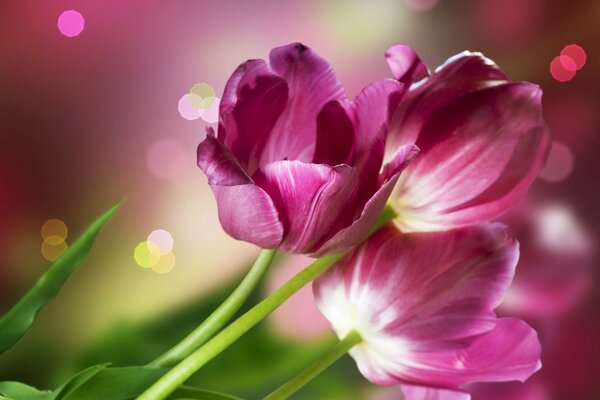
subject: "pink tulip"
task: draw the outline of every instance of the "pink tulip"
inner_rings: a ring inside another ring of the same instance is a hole
[[[464,52],[451,58],[429,76],[427,68],[412,49],[401,44],[390,48],[385,55],[395,78],[410,86],[391,122],[386,152],[391,155],[396,149],[407,144],[417,144],[422,154],[402,175],[390,200],[399,214],[396,225],[403,231],[434,231],[469,225],[494,219],[509,209],[527,190],[544,164],[549,148],[549,134],[542,116],[541,89],[531,83],[513,82],[491,61],[479,53]]]
[[[338,337],[343,337],[354,329],[364,341],[349,351],[362,374],[373,383],[383,385],[401,384],[408,399],[439,398],[435,388],[452,392],[452,398],[467,398],[460,388],[475,382],[523,381],[540,368],[540,345],[535,331],[520,319],[498,318],[493,310],[500,304],[512,280],[518,257],[518,243],[508,235],[504,225],[490,223],[461,229],[441,232],[401,234],[395,227],[387,226],[317,279],[313,286],[318,307],[331,324]]]
[[[253,243],[264,248],[279,248],[295,253],[321,254],[340,251],[360,242],[379,216],[403,168],[418,152],[413,144],[399,148],[381,174],[388,119],[395,109],[403,92],[403,84],[393,80],[381,80],[368,85],[352,102],[346,99],[343,88],[328,63],[304,45],[298,43],[272,49],[268,63],[263,60],[249,60],[238,67],[227,83],[221,102],[218,135],[209,130],[208,137],[198,146],[198,165],[206,174],[217,201],[221,225],[232,237]]]

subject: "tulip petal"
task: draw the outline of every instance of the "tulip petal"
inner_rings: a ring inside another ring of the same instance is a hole
[[[246,75],[248,70],[255,70],[254,76],[259,71],[266,75],[269,72],[267,64],[263,61],[257,60],[248,60],[238,66],[226,83],[220,103],[219,108],[219,113],[220,115],[231,111],[234,107],[238,99],[238,91],[242,78]]]
[[[356,156],[359,160],[363,155],[363,152],[367,151],[372,147],[372,143],[376,140],[383,127],[388,123],[392,115],[396,110],[404,91],[403,85],[394,80],[384,79],[372,83],[364,88],[356,97],[353,102],[356,116],[357,137],[356,140]]]
[[[460,372],[465,354],[469,356],[478,379],[495,373],[499,377],[506,377],[511,372],[503,370],[501,353],[489,352],[498,359],[488,361],[488,370],[484,369],[483,361],[475,358],[482,347],[475,344],[482,336],[497,329],[498,325],[493,309],[501,302],[513,277],[518,254],[518,243],[508,236],[506,227],[500,224],[483,224],[475,227],[443,232],[402,234],[389,225],[370,238],[368,242],[317,279],[313,285],[318,307],[332,325],[337,335],[342,337],[353,329],[357,329],[365,341],[350,351],[363,375],[376,384],[392,384],[410,381],[438,386],[457,386],[454,381],[468,380],[470,375]],[[507,331],[503,325],[494,338],[498,341]],[[529,339],[525,332],[515,329],[518,339]],[[514,379],[522,377],[515,372]],[[529,351],[527,357],[535,354]]]
[[[401,385],[401,390],[404,395],[404,400],[471,400],[470,394],[466,392],[448,389],[403,384]]]
[[[354,124],[343,102],[339,101],[330,101],[322,109],[317,118],[317,132],[315,150],[312,162],[316,164],[325,164],[329,165],[348,164],[353,150],[355,139],[355,129]]]
[[[404,170],[413,160],[419,156],[420,150],[416,145],[404,145],[399,148],[393,156],[390,162],[384,165],[379,179],[381,185],[390,180],[393,176],[398,174]]]
[[[388,123],[393,113],[396,109],[403,93],[403,86],[395,81],[387,79],[377,81],[364,88],[356,97],[353,102],[355,112],[356,136],[354,148],[354,155],[351,164],[357,167],[361,172],[361,191],[366,195],[362,200],[366,201],[376,191],[377,177],[379,173],[385,151],[385,141]]]
[[[222,99],[220,107],[220,121],[218,137],[220,141],[226,145],[250,174],[259,167],[259,163],[266,146],[271,137],[271,132],[281,114],[286,106],[288,98],[288,86],[284,79],[272,73],[263,60],[251,60],[241,65],[230,79],[225,88],[224,100]]]
[[[507,76],[490,60],[486,58],[480,53],[463,52],[451,58],[435,71],[433,75],[412,86],[404,98],[392,121],[389,136],[389,146],[393,149],[404,144],[416,142],[422,128],[436,110],[444,105],[449,103],[464,95],[478,90],[507,82]]]
[[[403,174],[393,196],[399,214],[398,225],[403,231],[438,230],[467,225],[492,219],[503,213],[523,195],[536,177],[545,160],[549,145],[548,133],[541,114],[541,92],[536,85],[521,83],[496,86],[469,94],[435,111],[421,130],[416,143],[422,154]]]
[[[512,280],[518,257],[518,243],[509,235],[505,226],[501,224],[487,224],[479,226],[445,232],[402,234],[390,227],[373,236],[365,246],[364,255],[370,262],[347,261],[352,265],[356,277],[349,288],[349,297],[361,303],[370,303],[369,314],[386,333],[415,341],[413,346],[424,340],[428,342],[460,339],[487,332],[495,326],[495,316],[492,311],[500,304]],[[381,319],[381,314],[395,313],[394,320]]]
[[[276,248],[283,238],[283,226],[279,220],[278,212],[273,202],[266,192],[255,184],[245,172],[230,151],[209,131],[207,138],[198,146],[198,164],[207,176],[210,185],[215,195],[218,207],[219,220],[225,231],[236,239],[251,242],[263,248]]]
[[[247,175],[243,168],[233,154],[227,148],[224,144],[214,137],[214,130],[210,126],[207,130],[207,136],[205,140],[198,145],[197,152],[197,164],[206,175],[210,185],[220,185],[229,186],[247,184],[252,182],[251,178]]]
[[[311,49],[299,43],[288,45],[272,49],[269,57],[272,70],[283,78],[289,86],[289,100],[286,107],[272,130],[262,158],[261,165],[280,160],[288,159],[309,162],[314,158],[317,129],[316,123],[318,115],[326,104],[333,100],[342,99],[344,95],[343,88],[329,64]]]
[[[353,221],[351,225],[341,230],[330,239],[316,252],[313,255],[318,257],[325,254],[334,253],[338,253],[358,244],[364,239],[369,231],[373,226],[382,212],[389,197],[401,173],[404,169],[418,154],[418,149],[412,145],[407,145],[400,149],[392,162],[384,167],[383,179],[381,183],[381,187],[375,193],[366,203],[361,213],[360,217]]]
[[[354,207],[345,205],[352,202],[358,187],[358,179],[356,170],[346,165],[332,167],[322,164],[310,164],[297,161],[285,160],[268,164],[262,167],[253,177],[256,183],[267,192],[274,202],[277,208],[286,233],[280,247],[290,252],[303,253],[311,253],[320,247],[332,234],[340,229],[340,225],[349,224],[353,217]]]
[[[535,330],[521,320],[513,318],[502,318],[497,321],[496,327],[489,333],[479,336],[466,349],[441,352],[418,352],[413,357],[413,362],[416,366],[410,373],[411,377],[422,382],[436,382],[440,384],[455,387],[477,382],[494,382],[518,380],[523,382],[541,368],[540,356],[541,352],[541,346]]]
[[[414,82],[426,77],[428,74],[427,66],[423,63],[415,51],[409,46],[401,44],[397,44],[392,46],[386,51],[385,56],[389,66],[395,79],[408,86],[409,86]]]

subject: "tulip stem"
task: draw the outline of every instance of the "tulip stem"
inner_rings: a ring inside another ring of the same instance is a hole
[[[150,363],[149,366],[160,367],[171,366],[182,360],[202,345],[228,322],[242,306],[260,282],[273,260],[277,250],[263,249],[259,254],[253,265],[248,273],[236,288],[223,303],[194,330],[184,339],[165,353]]]
[[[359,333],[355,331],[352,331],[330,349],[321,357],[299,374],[264,398],[264,400],[283,400],[287,399],[308,383],[322,372],[345,354],[356,345],[363,341]]]
[[[203,346],[192,353],[169,371],[136,399],[141,400],[155,400],[164,399],[175,390],[194,373],[228,347],[249,330],[261,321],[294,293],[317,277],[337,261],[342,255],[330,255],[318,259],[303,270],[272,294],[256,305],[212,338]]]
[[[335,254],[319,258],[262,301],[257,304],[213,337],[201,347],[193,352],[164,375],[136,399],[139,400],[161,400],[166,398],[191,376],[207,363],[218,355],[266,317],[296,292],[322,274],[345,254]],[[397,215],[388,204],[375,224],[369,235],[373,234]]]

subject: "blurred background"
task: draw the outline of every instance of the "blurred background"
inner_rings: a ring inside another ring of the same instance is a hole
[[[600,399],[600,302],[595,232],[600,228],[600,28],[600,1],[532,0],[214,1],[0,1],[0,313],[7,310],[96,216],[120,199],[127,198],[123,207],[102,233],[89,257],[20,343],[0,358],[0,380],[20,380],[45,388],[54,387],[71,373],[93,363],[111,361],[118,365],[145,363],[176,342],[221,300],[258,253],[256,247],[230,239],[218,224],[216,205],[205,178],[195,164],[195,152],[207,125],[214,125],[218,101],[228,77],[238,64],[249,58],[266,58],[272,47],[300,40],[332,63],[350,98],[372,80],[390,76],[383,54],[390,45],[400,42],[412,45],[432,69],[461,50],[480,51],[497,62],[514,79],[538,83],[544,90],[545,115],[554,140],[548,163],[524,204],[506,218],[522,242],[523,254],[513,288],[499,312],[522,316],[539,329],[544,347],[543,370],[525,385],[504,384],[476,386],[474,399]],[[305,366],[332,338],[306,291],[275,315],[191,379],[195,384],[257,399]],[[340,362],[295,397],[301,399],[402,399],[397,388],[376,388],[361,378],[349,357]],[[151,269],[135,248],[151,236],[166,247],[161,265]],[[305,259],[283,259],[255,301],[301,267]],[[207,100],[199,109],[194,96]],[[285,318],[292,312],[303,318]]]

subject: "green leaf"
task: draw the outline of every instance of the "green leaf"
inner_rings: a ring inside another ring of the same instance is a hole
[[[100,371],[91,378],[79,385],[77,389],[72,391],[65,396],[56,398],[56,400],[124,400],[131,399],[140,394],[168,370],[163,369],[144,367],[123,367],[121,368],[106,368]]]
[[[12,396],[17,400],[129,400],[138,396],[161,376],[167,372],[167,368],[143,367],[132,367],[110,368],[105,364],[100,364],[86,369],[78,374],[52,393],[42,392],[22,384],[14,382],[0,383],[0,394]],[[212,391],[183,386],[170,397],[180,399],[184,398],[206,400],[242,400],[237,397]],[[16,390],[2,392],[3,384],[16,385]]]
[[[82,371],[73,377],[59,388],[53,392],[52,400],[61,400],[70,399],[74,393],[77,393],[81,387],[101,372],[107,368],[108,364],[100,364],[88,368]]]
[[[10,381],[0,382],[0,399],[19,400],[51,400],[51,393],[49,392],[41,391],[37,389],[22,383]]]
[[[13,346],[27,331],[33,323],[38,312],[55,297],[64,283],[84,259],[91,249],[93,242],[103,226],[112,216],[118,208],[118,203],[97,219],[71,247],[54,263],[50,267],[20,301],[0,319],[0,354]]]

